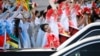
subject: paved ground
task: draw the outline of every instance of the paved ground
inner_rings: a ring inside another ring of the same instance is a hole
[[[44,10],[47,6],[49,4],[49,0],[31,0],[33,1],[37,3],[38,3],[39,7],[38,5],[38,10]]]

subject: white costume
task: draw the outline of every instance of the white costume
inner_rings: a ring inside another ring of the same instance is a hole
[[[43,42],[46,40],[44,36],[45,35],[45,31],[44,33],[39,27],[39,31],[37,37],[37,41],[36,42],[37,48],[42,48]]]
[[[39,26],[37,37],[36,44],[37,48],[42,48],[43,42],[46,40],[44,36],[45,36],[45,32],[41,30],[40,25],[46,23],[46,20],[43,18],[39,18],[38,21],[40,23]]]
[[[51,29],[52,33],[56,34],[54,35],[58,37],[59,36],[58,25],[56,21],[55,21],[53,16],[51,16],[50,21],[48,23]]]
[[[36,46],[36,36],[35,38],[36,34],[35,36],[36,30],[35,22],[31,21],[29,24],[28,32],[31,43],[31,45],[34,49]]]
[[[71,12],[71,19],[74,25],[73,27],[77,29],[78,29],[77,21],[76,14],[74,11],[76,11],[72,9]]]
[[[60,21],[62,25],[66,31],[69,31],[69,26],[68,17],[66,16],[66,12],[67,11],[63,10],[63,15],[62,13]]]

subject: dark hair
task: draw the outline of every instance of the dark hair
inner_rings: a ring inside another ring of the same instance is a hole
[[[44,18],[46,18],[46,13],[48,12],[44,12],[43,15]]]
[[[3,13],[9,9],[5,8],[3,9]]]
[[[39,17],[43,16],[43,18],[46,18],[46,13],[48,12],[44,12],[44,10],[42,10],[41,12],[40,10],[40,14]]]
[[[96,3],[99,1],[97,0],[93,1]]]
[[[81,16],[82,15],[77,15],[75,16],[79,19]]]
[[[65,0],[58,0],[57,3],[59,4],[64,1],[67,1]]]
[[[52,8],[51,5],[48,5],[47,7],[47,11],[48,10]]]
[[[49,24],[45,23],[45,24],[41,24],[40,27],[42,31],[46,32],[44,27]]]
[[[19,18],[15,18],[14,23],[14,34],[17,38],[19,35],[19,27],[20,19]]]
[[[35,12],[35,17],[39,12],[37,9]]]
[[[40,13],[39,17],[43,16],[44,12],[44,10],[41,10]]]

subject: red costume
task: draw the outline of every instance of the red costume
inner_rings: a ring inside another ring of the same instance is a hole
[[[47,33],[46,36],[47,40],[45,45],[43,46],[46,48],[57,48],[59,45],[59,40],[55,35],[51,33]]]
[[[61,24],[60,23],[59,21],[58,24],[59,32],[59,36],[60,44],[61,44],[67,40],[70,36],[68,32],[66,31],[65,30]]]

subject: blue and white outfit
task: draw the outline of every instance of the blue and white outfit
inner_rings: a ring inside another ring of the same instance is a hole
[[[22,35],[21,33],[23,42],[23,48],[31,48],[31,45],[29,36],[28,31],[27,31],[29,26],[28,22],[22,23],[24,22],[20,23],[20,27],[22,28]],[[27,26],[27,27],[26,28],[26,26]]]

